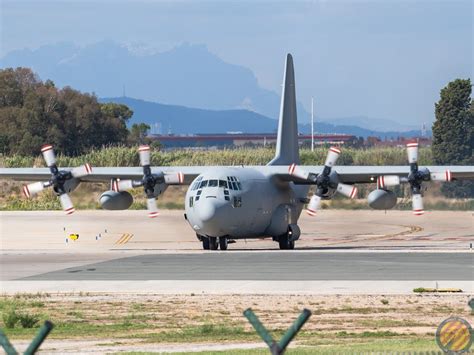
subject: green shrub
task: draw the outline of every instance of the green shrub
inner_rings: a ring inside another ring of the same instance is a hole
[[[39,317],[35,314],[23,313],[21,313],[17,316],[19,317],[19,321],[22,327],[25,328],[31,328],[35,327],[38,323],[39,321]]]
[[[4,324],[6,328],[10,329],[15,328],[15,327],[19,321],[19,316],[16,310],[17,309],[13,307],[4,311],[2,315],[2,319]]]

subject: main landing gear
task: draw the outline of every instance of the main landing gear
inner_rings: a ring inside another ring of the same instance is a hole
[[[281,250],[285,250],[294,249],[295,245],[295,241],[290,239],[287,234],[282,236],[280,236],[278,241],[279,243],[279,247]]]
[[[286,233],[278,237],[279,247],[282,250],[290,250],[294,249],[295,245],[295,241],[299,239],[301,233],[299,227],[295,224],[289,224],[288,228]]]
[[[198,239],[202,242],[203,249],[206,250],[218,250],[219,248],[222,250],[227,250],[229,241],[227,237],[209,237],[205,236],[197,235]]]

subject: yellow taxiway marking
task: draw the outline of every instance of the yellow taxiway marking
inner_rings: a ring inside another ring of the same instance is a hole
[[[114,244],[124,244],[128,243],[133,236],[133,234],[131,234],[125,233],[127,234],[123,234],[122,237]]]

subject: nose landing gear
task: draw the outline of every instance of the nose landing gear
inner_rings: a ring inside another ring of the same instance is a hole
[[[229,241],[228,238],[226,237],[210,237],[199,235],[197,233],[197,237],[202,243],[203,249],[206,250],[216,250],[219,248],[222,250],[227,250]]]

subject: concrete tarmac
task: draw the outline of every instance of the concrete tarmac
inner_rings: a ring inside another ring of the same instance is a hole
[[[248,292],[267,293],[339,293],[410,292],[415,287],[460,287],[469,292],[473,290],[474,270],[473,253],[469,253],[469,244],[474,243],[473,212],[429,212],[421,217],[414,217],[410,211],[334,211],[322,210],[315,219],[303,214],[299,222],[302,233],[294,251],[278,251],[278,244],[270,240],[242,240],[230,245],[228,251],[203,251],[193,232],[184,220],[182,211],[163,211],[157,219],[147,219],[145,211],[78,211],[72,216],[64,216],[62,212],[0,212],[0,288],[6,293],[43,291],[48,292],[89,291],[93,292],[234,293]],[[77,233],[81,236],[76,242],[68,238],[69,233]]]
[[[474,253],[366,253],[362,252],[340,253],[331,253],[286,251],[269,253],[261,252],[250,252],[186,254],[152,254],[113,259],[108,261],[83,265],[28,277],[24,280],[158,280],[297,280],[428,280],[474,280]]]

